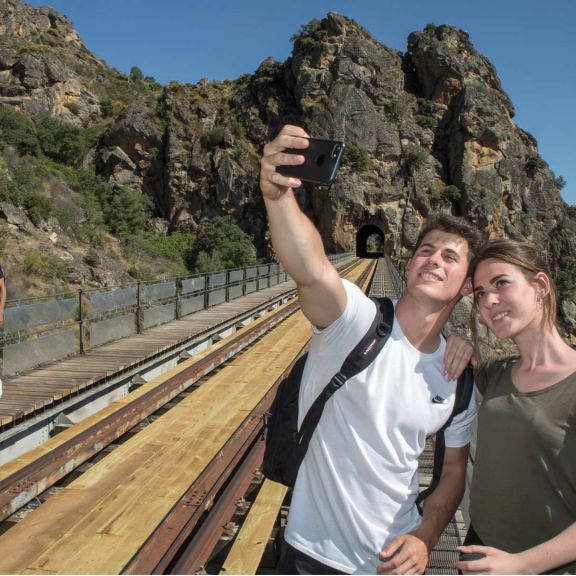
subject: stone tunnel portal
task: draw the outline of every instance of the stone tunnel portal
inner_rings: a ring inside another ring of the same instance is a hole
[[[384,244],[385,238],[384,233],[379,226],[372,224],[368,224],[359,229],[356,235],[356,255],[361,258],[378,258],[384,256]]]

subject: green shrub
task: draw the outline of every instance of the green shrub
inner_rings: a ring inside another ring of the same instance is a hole
[[[23,200],[23,205],[31,221],[36,225],[43,221],[47,220],[52,214],[53,210],[51,201],[47,198],[39,194],[31,192],[26,195]]]
[[[241,139],[246,137],[246,132],[247,132],[245,127],[240,120],[236,119],[233,119],[231,125],[232,131],[235,137]]]
[[[77,170],[75,179],[70,183],[82,194],[76,202],[84,210],[86,219],[85,224],[94,230],[103,225],[114,234],[124,237],[142,232],[152,213],[152,200],[138,191],[123,187],[115,188],[95,174],[82,170]]]
[[[101,114],[104,118],[108,118],[113,116],[114,114],[114,106],[112,102],[109,98],[108,98],[101,100],[100,107]]]
[[[82,132],[81,128],[44,114],[37,124],[37,131],[42,152],[47,156],[57,162],[68,164],[77,165],[88,150],[88,146]]]
[[[342,161],[343,166],[348,166],[355,171],[362,172],[370,167],[370,158],[367,152],[362,148],[353,144],[348,144],[345,149]]]
[[[7,240],[8,239],[10,234],[8,229],[5,223],[4,222],[0,222],[0,256],[4,256],[6,248]]]
[[[152,210],[152,202],[150,198],[133,189],[125,188],[120,188],[114,192],[109,202],[104,208],[104,213],[106,224],[112,232],[121,236],[125,236],[141,232],[151,216]]]
[[[302,50],[307,51],[311,50],[320,45],[324,41],[326,40],[328,33],[322,26],[322,21],[314,18],[308,23],[301,26],[298,32],[291,37],[291,42],[293,42],[295,46]]]
[[[29,118],[6,105],[0,105],[0,150],[3,150],[6,146],[11,145],[15,147],[21,155],[27,155],[38,156],[40,153],[40,145],[35,125]]]
[[[558,191],[560,191],[566,186],[566,182],[565,178],[561,175],[559,175],[559,176],[555,178],[555,184],[557,188]]]
[[[157,159],[159,155],[160,151],[157,147],[152,147],[148,149],[148,157],[150,161],[153,161]]]
[[[204,139],[205,146],[209,148],[214,148],[223,145],[225,137],[225,130],[223,126],[214,126],[210,131],[205,134]]]
[[[460,190],[457,186],[453,185],[449,185],[444,188],[444,196],[450,201],[457,201],[461,199],[462,198],[462,194]]]
[[[195,272],[207,273],[216,272],[227,268],[222,259],[220,253],[215,249],[211,254],[201,251],[197,255],[195,267]]]
[[[454,185],[445,186],[441,183],[436,181],[429,187],[428,192],[433,203],[451,203],[460,200],[462,196],[460,189]]]
[[[130,78],[135,81],[140,81],[140,82],[144,80],[144,75],[142,71],[139,67],[135,66],[132,66],[130,72]]]
[[[16,187],[13,182],[9,175],[8,171],[0,167],[0,201],[7,201],[19,205],[15,198],[17,194]]]
[[[402,152],[403,164],[407,170],[412,173],[419,168],[424,165],[428,157],[428,152],[420,146],[415,144],[407,144]]]
[[[100,256],[98,252],[95,248],[91,247],[84,258],[85,263],[92,267],[96,267],[100,266],[101,262]]]
[[[85,220],[84,224],[90,229],[94,230],[105,225],[104,207],[107,205],[109,195],[112,194],[111,186],[95,175],[85,171],[78,171],[76,181],[73,185],[81,194],[75,201],[77,205],[83,209]]]
[[[435,116],[436,108],[436,103],[434,100],[423,98],[418,98],[417,102],[418,108],[418,113],[415,118],[418,124],[424,128],[432,130],[435,130],[438,124],[438,120]]]
[[[155,275],[149,270],[145,267],[132,266],[128,270],[129,275],[136,280],[145,281],[150,281],[156,279]]]
[[[177,261],[185,261],[187,260],[194,241],[194,233],[190,231],[183,232],[178,231],[168,235],[160,234],[149,234],[144,239],[144,244],[147,250],[153,254],[171,259]]]
[[[432,130],[435,130],[438,124],[438,120],[432,116],[420,115],[415,116],[416,121],[421,127]]]
[[[423,98],[418,98],[417,105],[418,103],[418,109],[421,115],[432,116],[436,111],[436,103],[434,100]]]
[[[532,179],[535,175],[543,170],[548,166],[546,162],[538,156],[529,157],[524,166],[525,171]]]
[[[43,255],[36,251],[32,251],[25,254],[23,264],[24,270],[27,274],[37,276],[46,280],[55,280],[68,281],[68,273],[66,264],[57,257],[49,255]]]
[[[389,101],[384,103],[384,110],[391,118],[395,120],[399,120],[407,113],[409,106],[409,100],[401,96],[398,96]]]
[[[37,173],[27,164],[23,164],[13,169],[10,173],[0,170],[0,200],[8,201],[17,206],[24,208],[28,216],[33,223],[37,225],[43,220],[47,219],[54,213],[50,199],[40,194],[36,190],[40,189],[41,185],[40,179]]]
[[[231,216],[223,216],[210,221],[202,222],[196,231],[196,236],[186,263],[191,271],[204,272],[206,267],[214,267],[217,262],[221,269],[249,266],[257,263],[255,250],[250,236],[244,232]]]

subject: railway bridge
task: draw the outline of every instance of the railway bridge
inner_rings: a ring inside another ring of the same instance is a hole
[[[7,328],[4,350],[4,393],[0,401],[0,548],[0,573],[173,574],[216,573],[249,574],[274,572],[291,496],[286,488],[261,477],[263,422],[279,382],[308,345],[311,328],[299,310],[294,281],[276,264],[168,282],[159,282],[97,293],[82,292],[53,300],[20,302],[6,310]],[[364,256],[346,254],[333,259],[338,271],[372,295],[398,296],[403,281],[389,259],[377,251],[385,245],[384,233],[375,250],[363,250],[374,230],[366,229],[356,242]],[[428,573],[455,573],[455,547],[460,543],[465,525],[463,514],[459,511],[431,556]],[[420,479],[424,487],[429,482],[432,462],[431,448],[422,455]]]

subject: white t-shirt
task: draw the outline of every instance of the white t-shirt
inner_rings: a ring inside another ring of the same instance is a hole
[[[456,380],[448,381],[443,374],[444,339],[435,353],[425,355],[411,345],[395,320],[391,335],[384,348],[367,369],[345,383],[327,403],[319,424],[313,435],[294,488],[285,537],[292,546],[323,563],[340,571],[351,573],[376,573],[379,552],[396,537],[414,529],[422,521],[414,503],[419,491],[417,467],[419,456],[424,449],[427,437],[439,430],[451,415],[455,398]],[[324,331],[314,331],[302,382],[299,403],[300,423],[316,397],[339,369],[348,354],[366,333],[376,313],[376,305],[354,285],[344,280],[348,298],[344,314]],[[476,414],[474,393],[468,410],[455,418],[445,433],[446,446],[461,447],[470,442],[472,422]]]

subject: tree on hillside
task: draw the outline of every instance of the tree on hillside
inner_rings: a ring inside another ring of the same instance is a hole
[[[46,156],[57,162],[72,165],[77,165],[85,153],[87,148],[82,129],[69,123],[52,117],[47,114],[42,116],[37,125],[37,129],[38,137],[42,151]]]
[[[40,152],[40,146],[35,125],[28,117],[6,105],[0,105],[0,151],[10,145],[15,147],[21,155],[27,155],[38,156]]]
[[[140,68],[136,66],[132,66],[130,72],[130,78],[135,81],[143,81],[144,77],[144,75]]]
[[[196,231],[196,235],[190,253],[187,264],[190,269],[196,272],[206,272],[253,265],[257,263],[254,247],[251,236],[245,233],[231,216],[226,216],[202,222]]]

